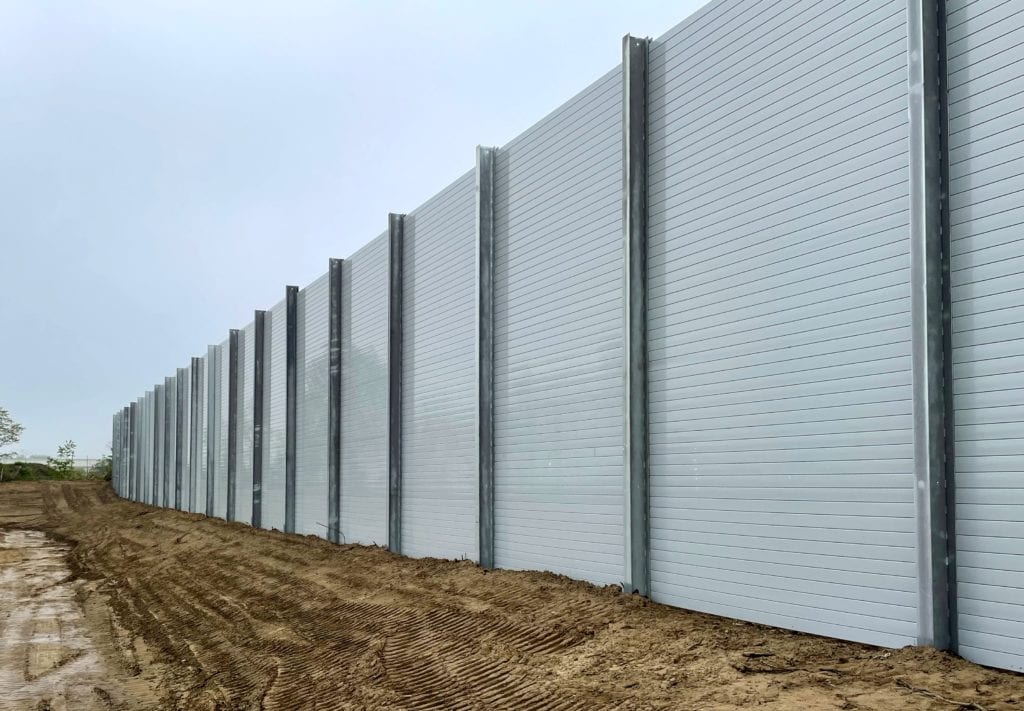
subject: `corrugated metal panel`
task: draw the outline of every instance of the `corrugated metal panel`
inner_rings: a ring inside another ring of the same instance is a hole
[[[621,161],[621,75],[617,68],[498,152],[495,167],[495,511],[495,557],[498,567],[550,570],[599,583],[618,583],[624,579],[623,444],[624,440]]]
[[[345,260],[343,272],[342,417],[341,506],[341,528],[344,542],[386,545],[388,537],[387,505],[388,489],[387,454],[388,417],[387,407],[388,393],[387,358],[388,330],[388,237],[386,232]]]
[[[169,417],[166,429],[168,436],[168,461],[165,469],[166,475],[165,487],[163,494],[163,507],[173,508],[175,499],[176,446],[177,380],[176,376],[171,376],[166,379],[165,397],[169,399]]]
[[[227,517],[228,465],[228,425],[229,369],[230,339],[226,339],[219,345],[218,412],[218,435],[216,459],[216,476],[214,484],[214,515],[221,518]]]
[[[286,374],[286,301],[282,300],[266,313],[266,338],[263,454],[262,523],[264,528],[284,530],[285,516],[286,397],[287,393]]]
[[[185,389],[184,400],[184,412],[182,432],[183,441],[182,454],[183,459],[182,470],[181,505],[181,510],[190,511],[190,495],[194,481],[190,470],[191,456],[191,422],[192,414],[191,399],[192,369],[190,365],[184,368],[185,380],[183,384]]]
[[[163,451],[164,433],[164,387],[161,383],[155,390],[154,401],[154,423],[155,427],[154,466],[153,502],[157,507],[162,505],[164,455]]]
[[[476,319],[475,172],[469,172],[407,217],[404,232],[402,446],[402,553],[409,555],[478,559],[477,509],[476,400]]]
[[[909,292],[906,2],[899,0],[827,4],[805,1],[778,4],[716,3],[653,43],[650,58],[649,308],[652,595],[658,601],[711,613],[894,647],[915,642],[917,621]]]
[[[216,513],[216,492],[219,482],[224,476],[224,471],[221,461],[222,442],[221,433],[221,426],[222,422],[221,411],[222,384],[221,379],[222,361],[221,346],[215,346],[212,365],[215,376],[214,402],[209,425],[213,428],[213,466],[209,475],[212,479],[214,494],[214,506],[210,513]],[[203,493],[205,507],[207,494]]]
[[[205,513],[206,507],[206,471],[207,461],[206,457],[207,443],[206,431],[208,418],[207,407],[207,394],[208,376],[207,359],[204,355],[200,361],[199,406],[197,413],[199,423],[197,431],[198,443],[198,458],[196,470],[196,478],[195,493],[193,499],[193,511]]]
[[[237,416],[239,421],[238,441],[239,451],[236,475],[236,501],[235,520],[251,524],[253,493],[252,489],[253,471],[253,394],[255,343],[255,322],[250,322],[240,333],[239,349],[242,356],[238,374],[238,385],[240,391],[237,397],[239,403]]]
[[[296,532],[327,537],[328,478],[328,347],[328,276],[326,272],[304,289],[300,290],[297,297],[297,374],[296,431]]]
[[[1024,59],[1024,13],[1017,2],[951,0],[947,5],[952,321],[957,499],[956,515],[960,654],[978,663],[1024,671],[1024,231]]]
[[[152,391],[146,391],[143,401],[143,427],[141,439],[143,449],[142,456],[143,465],[140,500],[149,504],[152,481],[152,443],[151,439],[152,429],[151,415],[152,411]]]
[[[147,458],[145,501],[151,505],[153,502],[153,496],[155,489],[155,473],[156,461],[154,457],[154,433],[155,411],[155,391],[151,390],[147,392],[147,425],[146,436]]]

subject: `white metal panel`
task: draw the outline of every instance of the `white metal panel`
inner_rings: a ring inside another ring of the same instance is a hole
[[[266,313],[265,329],[264,398],[262,494],[262,528],[284,530],[285,520],[285,506],[286,400],[287,391],[286,374],[287,309],[286,301],[282,300]]]
[[[328,299],[328,275],[326,273],[298,292],[297,301],[296,490],[296,532],[327,537],[328,477],[328,354],[329,348],[328,325],[329,306]]]
[[[145,501],[151,505],[154,501],[153,496],[155,489],[155,473],[156,461],[154,456],[155,398],[155,391],[151,390],[147,392],[147,426],[146,435],[147,461],[145,495]]]
[[[146,435],[148,420],[149,393],[147,391],[140,399],[140,420],[138,436],[139,442],[139,472],[137,497],[140,502],[146,502],[148,465],[147,450],[148,441]]]
[[[404,233],[402,443],[402,553],[407,555],[478,559],[478,475],[476,445],[476,320],[475,173],[471,171],[407,216]]]
[[[220,518],[227,518],[228,466],[228,422],[230,338],[223,340],[219,347],[218,363],[219,367],[218,388],[218,436],[216,458],[216,471],[214,485],[214,515]]]
[[[175,500],[175,485],[177,453],[176,447],[177,437],[176,427],[177,409],[177,376],[172,376],[166,381],[168,385],[165,389],[165,397],[170,399],[169,418],[166,429],[168,436],[168,459],[166,469],[166,478],[163,496],[163,506],[167,508],[173,508]]]
[[[342,540],[349,543],[386,545],[388,541],[387,501],[388,497],[387,449],[388,439],[388,354],[388,236],[386,232],[345,260],[343,269],[342,382],[341,522]]]
[[[206,457],[207,445],[206,431],[208,416],[207,396],[208,376],[207,359],[204,355],[200,361],[199,404],[197,415],[199,422],[197,430],[198,444],[198,459],[196,469],[196,478],[193,511],[202,513],[206,512],[206,495],[207,461]]]
[[[906,2],[900,0],[827,4],[804,0],[788,3],[715,3],[652,43],[650,56],[649,323],[652,596],[658,601],[721,615],[895,647],[916,641],[917,599],[910,357]]]
[[[162,494],[163,490],[164,444],[164,397],[165,387],[161,384],[154,390],[154,422],[155,434],[154,463],[153,502],[155,506],[163,506]]]
[[[182,451],[182,462],[181,511],[190,511],[190,495],[193,483],[192,475],[190,470],[191,462],[191,429],[192,409],[191,405],[192,385],[192,370],[191,365],[184,368],[184,385],[185,391],[183,400],[184,404],[184,413],[182,431],[183,444]]]
[[[136,398],[136,407],[134,427],[134,438],[133,442],[134,454],[133,489],[133,500],[140,503],[144,500],[142,491],[144,480],[144,441],[145,419],[145,395]]]
[[[622,178],[622,80],[618,67],[496,153],[495,169],[494,337],[495,341],[495,557],[498,567],[550,570],[599,583],[620,583],[624,578],[624,329],[621,184]]]
[[[213,359],[211,363],[211,370],[214,374],[213,409],[210,415],[210,424],[213,434],[211,445],[213,449],[212,468],[208,475],[214,491],[214,504],[216,504],[216,491],[219,482],[224,475],[221,459],[222,442],[221,435],[221,407],[222,385],[221,377],[222,355],[221,348],[218,344],[213,350]],[[215,505],[210,510],[210,514],[217,514]],[[208,494],[204,491],[204,506],[205,508]]]
[[[1024,13],[1016,2],[950,0],[947,4],[948,22],[947,46],[948,54],[952,323],[957,501],[956,508],[959,650],[964,657],[983,664],[1024,671],[1024,230],[1024,58]]]
[[[239,451],[236,475],[235,521],[252,523],[253,480],[253,425],[255,334],[255,324],[251,321],[240,333],[239,349],[241,354],[241,361],[237,375],[239,392],[238,397],[238,418],[239,430],[237,434]]]

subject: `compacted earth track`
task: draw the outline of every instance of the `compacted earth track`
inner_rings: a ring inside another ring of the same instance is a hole
[[[927,709],[1024,710],[1024,676],[984,668],[924,647],[885,650],[674,609],[551,574],[482,570],[468,562],[402,558],[375,547],[333,545],[319,539],[254,530],[246,526],[122,501],[104,483],[0,483],[0,582],[33,574],[32,595],[55,597],[64,607],[46,607],[47,620],[26,623],[26,604],[0,606],[0,679],[21,696],[0,698],[0,711],[27,709],[687,709]],[[50,573],[31,572],[33,555]],[[55,574],[54,556],[68,569],[67,574]],[[57,635],[65,645],[46,647]]]

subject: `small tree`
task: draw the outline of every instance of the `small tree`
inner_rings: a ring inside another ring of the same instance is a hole
[[[47,462],[49,466],[59,473],[61,478],[71,478],[74,474],[75,453],[76,445],[72,440],[68,440],[62,445],[58,447],[56,458],[48,458]]]
[[[20,441],[24,428],[21,424],[13,420],[6,408],[0,407],[0,450],[1,450]],[[15,452],[10,452],[6,453],[0,452],[0,460],[17,456]],[[0,465],[0,482],[2,482],[4,473],[2,465]]]
[[[22,425],[13,420],[6,408],[0,407],[0,449],[15,444],[19,441],[24,429]],[[12,456],[13,452],[11,455],[0,455],[1,456]]]

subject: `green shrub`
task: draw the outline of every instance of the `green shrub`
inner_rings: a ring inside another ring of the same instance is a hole
[[[62,478],[57,471],[48,465],[40,463],[15,462],[7,464],[0,464],[0,481],[32,481],[58,479]]]

